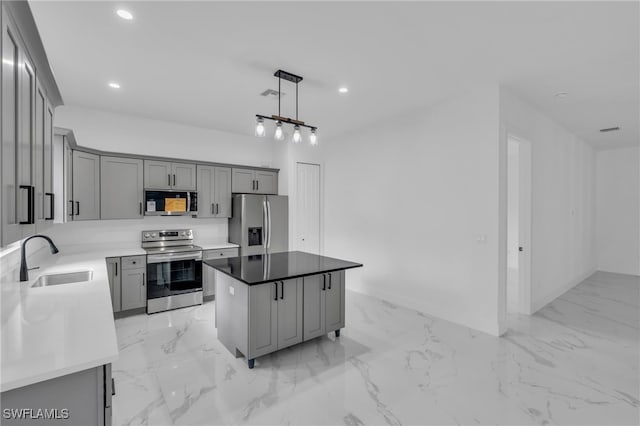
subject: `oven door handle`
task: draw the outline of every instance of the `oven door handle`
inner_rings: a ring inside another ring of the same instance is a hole
[[[147,263],[151,264],[175,261],[180,260],[191,260],[202,261],[202,253],[200,252],[194,253],[190,252],[188,253],[182,253],[151,255],[147,255]]]

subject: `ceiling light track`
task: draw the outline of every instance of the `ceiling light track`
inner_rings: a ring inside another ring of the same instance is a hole
[[[294,125],[294,131],[292,137],[293,142],[297,143],[301,142],[302,138],[300,127],[304,127],[310,129],[309,141],[311,145],[317,145],[317,126],[307,124],[298,118],[298,85],[304,78],[283,70],[277,70],[273,75],[278,78],[278,115],[274,114],[270,116],[256,114],[256,124],[255,135],[259,137],[263,137],[267,134],[264,125],[264,120],[271,120],[276,122],[276,128],[274,136],[275,140],[284,140],[284,134],[282,128],[283,123]],[[281,85],[283,79],[296,85],[295,107],[296,107],[295,119],[282,116],[281,111]]]

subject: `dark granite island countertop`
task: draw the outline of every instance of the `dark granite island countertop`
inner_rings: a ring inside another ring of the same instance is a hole
[[[331,272],[361,267],[362,264],[314,254],[298,251],[236,257],[221,259],[204,260],[203,263],[227,275],[248,285],[255,285],[275,281],[284,280]]]

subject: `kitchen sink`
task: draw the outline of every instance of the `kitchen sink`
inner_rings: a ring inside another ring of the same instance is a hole
[[[30,287],[41,287],[65,284],[81,282],[91,281],[93,276],[93,271],[89,270],[84,270],[86,271],[81,271],[65,273],[54,274],[44,275],[40,276]]]

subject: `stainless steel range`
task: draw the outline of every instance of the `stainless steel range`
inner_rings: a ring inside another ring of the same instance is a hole
[[[142,247],[147,251],[147,313],[154,313],[193,305],[202,304],[203,298],[202,271],[202,248],[193,244],[193,231],[189,229],[179,229],[177,230],[154,230],[142,232]]]

